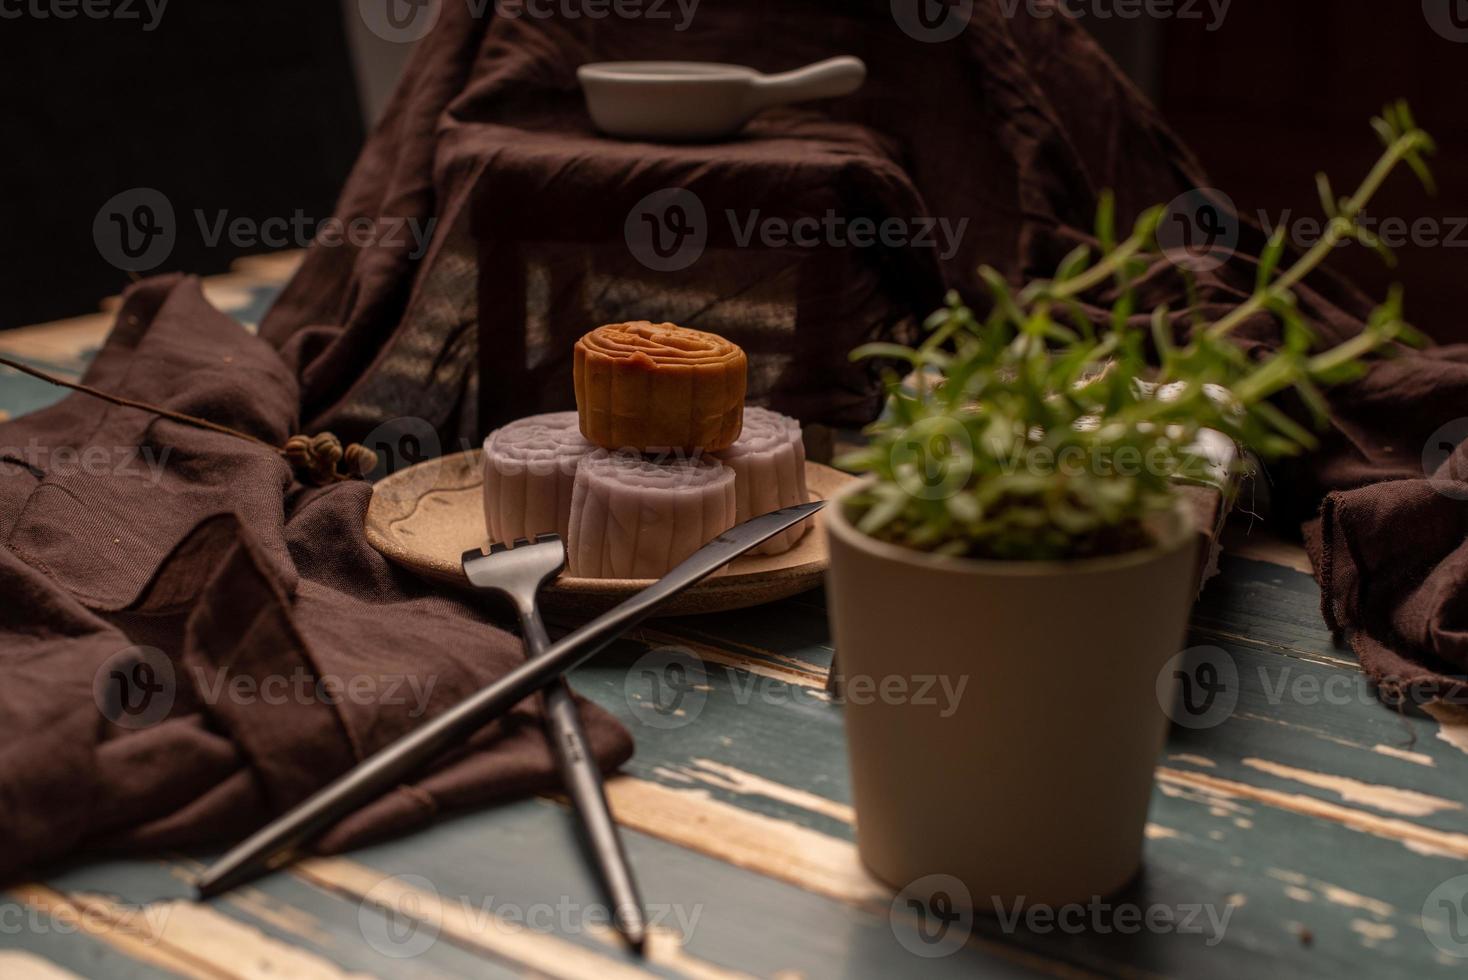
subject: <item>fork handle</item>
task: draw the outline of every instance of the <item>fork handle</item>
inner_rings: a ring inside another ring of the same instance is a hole
[[[646,925],[643,907],[622,841],[608,806],[601,774],[587,742],[579,711],[564,677],[545,690],[545,708],[550,739],[565,787],[611,903],[613,922],[634,950],[642,951],[646,940]],[[522,627],[528,658],[540,658],[549,648],[550,642],[538,610],[521,611]]]

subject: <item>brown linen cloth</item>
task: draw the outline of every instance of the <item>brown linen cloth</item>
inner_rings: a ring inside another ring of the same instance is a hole
[[[397,569],[366,544],[362,525],[371,487],[361,481],[303,490],[271,449],[77,395],[0,427],[0,656],[0,823],[9,837],[0,854],[0,878],[84,847],[151,848],[223,842],[258,827],[376,749],[506,672],[524,656],[516,638],[488,624],[482,611]],[[152,279],[128,293],[114,330],[84,380],[106,391],[231,425],[277,446],[293,431],[299,397],[296,381],[275,350],[208,305],[195,279]],[[482,732],[441,768],[362,809],[329,832],[319,846],[330,852],[420,825],[437,811],[552,788],[558,782],[533,699]],[[629,734],[604,711],[582,704],[590,742],[601,764],[613,767],[631,755]]]
[[[309,425],[359,438],[385,417],[424,416],[447,437],[469,446],[487,420],[477,418],[475,319],[483,323],[481,341],[515,350],[530,346],[496,331],[497,311],[476,309],[474,248],[464,216],[482,176],[493,177],[510,129],[564,132],[572,141],[591,137],[574,74],[577,64],[598,60],[674,58],[736,62],[775,72],[841,53],[861,56],[869,65],[868,85],[856,96],[762,116],[736,141],[789,139],[792,166],[804,162],[799,142],[820,131],[855,141],[870,133],[910,182],[885,199],[919,201],[923,215],[971,219],[959,252],[944,262],[925,255],[905,268],[905,293],[892,299],[920,319],[950,286],[982,303],[974,269],[986,261],[1013,278],[1050,274],[1072,243],[1087,239],[1100,189],[1114,188],[1123,218],[1206,182],[1202,169],[1078,25],[1065,16],[1006,16],[1002,0],[975,0],[967,29],[948,42],[924,43],[897,28],[890,0],[703,0],[687,27],[641,19],[473,16],[464,4],[442,4],[440,24],[424,41],[342,195],[339,217],[437,223],[426,251],[404,236],[366,246],[316,247],[262,329],[298,370]],[[1468,563],[1463,503],[1432,490],[1419,462],[1424,441],[1438,428],[1468,413],[1468,347],[1409,354],[1330,394],[1334,415],[1320,452],[1300,466],[1276,466],[1274,496],[1304,524],[1324,514],[1311,546],[1332,624],[1352,630],[1366,670],[1392,688],[1397,677],[1441,676],[1468,668]],[[1326,342],[1355,334],[1372,304],[1354,288],[1321,274],[1298,292]],[[1203,300],[1216,311],[1247,296],[1263,236],[1242,221],[1239,258],[1203,279]],[[582,155],[544,172],[586,194],[615,193],[633,180],[639,168]],[[807,373],[790,384],[819,393],[846,369],[840,344],[801,357]],[[1185,296],[1175,271],[1161,263],[1142,280],[1143,308]],[[531,367],[499,363],[486,351],[483,384],[533,390]],[[1274,321],[1262,316],[1239,332],[1247,347],[1271,347],[1280,341]],[[1458,473],[1468,472],[1467,448],[1458,446]],[[898,340],[902,316],[885,317]],[[501,198],[473,205],[492,214]],[[675,281],[696,283],[697,265]],[[596,325],[555,323],[562,332]]]

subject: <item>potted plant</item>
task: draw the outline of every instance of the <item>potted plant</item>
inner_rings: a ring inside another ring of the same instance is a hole
[[[1095,236],[1100,249],[1076,248],[1050,278],[1013,291],[993,269],[983,269],[992,309],[980,318],[955,295],[929,319],[921,346],[867,345],[851,356],[900,362],[903,371],[887,371],[888,411],[868,430],[869,444],[841,461],[865,476],[828,508],[830,619],[843,679],[859,853],[876,876],[899,888],[936,874],[959,879],[977,908],[991,900],[1061,904],[1115,891],[1138,871],[1152,774],[1167,726],[1156,687],[1160,668],[1179,650],[1194,592],[1196,533],[1177,496],[1179,482],[1201,478],[1206,461],[1194,448],[1203,429],[1217,430],[1267,458],[1312,447],[1312,434],[1267,399],[1290,389],[1323,420],[1321,387],[1360,375],[1365,357],[1418,336],[1405,322],[1395,288],[1359,337],[1322,352],[1290,290],[1344,241],[1378,245],[1359,218],[1387,174],[1404,161],[1423,177],[1431,141],[1399,103],[1374,122],[1388,149],[1356,194],[1337,201],[1320,177],[1329,223],[1322,240],[1286,269],[1283,228],[1261,256],[1254,295],[1212,323],[1192,310],[1179,343],[1173,311],[1163,307],[1135,315],[1134,283],[1154,258],[1161,208],[1144,213],[1127,239],[1116,240],[1110,196],[1102,199]],[[1229,337],[1242,322],[1267,310],[1282,323],[1284,344],[1265,359],[1250,358]],[[1078,303],[1114,286],[1112,316],[1099,330]],[[957,704],[913,695],[926,688],[958,692]]]

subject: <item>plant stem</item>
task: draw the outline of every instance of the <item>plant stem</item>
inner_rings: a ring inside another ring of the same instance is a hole
[[[1141,252],[1145,245],[1144,240],[1136,235],[1121,244],[1093,267],[1062,283],[1054,284],[1047,292],[1048,298],[1062,300],[1075,297],[1106,280],[1112,278],[1114,273],[1127,261]]]
[[[1356,230],[1356,218],[1375,195],[1387,177],[1419,144],[1419,136],[1414,132],[1398,138],[1377,162],[1356,192],[1344,205],[1342,215],[1331,220],[1320,240],[1304,256],[1267,288],[1260,290],[1208,329],[1213,337],[1223,337],[1250,317],[1263,310],[1269,300],[1282,298],[1325,260],[1341,241]]]

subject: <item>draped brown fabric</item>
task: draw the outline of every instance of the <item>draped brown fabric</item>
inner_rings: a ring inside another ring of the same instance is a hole
[[[368,547],[362,531],[370,487],[360,481],[304,490],[272,449],[79,395],[0,428],[0,670],[0,823],[9,839],[0,852],[0,878],[80,848],[170,847],[223,842],[252,830],[370,753],[505,673],[524,657],[517,639],[489,624],[484,609],[430,588]],[[112,333],[84,380],[106,391],[218,421],[278,446],[296,425],[298,384],[275,350],[208,305],[196,280],[151,279],[128,294]],[[440,810],[555,788],[556,772],[533,699],[482,732],[436,770],[380,799],[331,829],[320,847],[332,851],[421,825]],[[583,705],[591,746],[608,768],[630,756],[628,733],[602,710]]]

